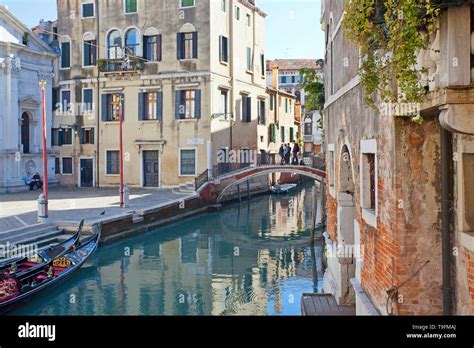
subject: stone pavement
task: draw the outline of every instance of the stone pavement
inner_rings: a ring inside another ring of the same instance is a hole
[[[49,217],[48,222],[63,221],[78,222],[82,219],[95,220],[146,208],[188,197],[191,193],[183,193],[169,189],[156,189],[130,188],[130,207],[122,209],[119,206],[119,188],[88,188],[66,187],[54,187],[49,190]],[[28,191],[28,192],[0,194],[0,232],[37,224],[37,200],[42,191]]]

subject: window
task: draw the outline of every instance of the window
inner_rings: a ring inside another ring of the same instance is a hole
[[[285,84],[287,83],[287,77],[286,76],[282,76],[280,79],[280,83]]]
[[[276,134],[277,128],[275,124],[271,124],[269,127],[269,141],[272,143],[276,143]]]
[[[261,72],[262,77],[265,77],[266,73],[265,57],[264,54],[261,54],[260,56]]]
[[[335,162],[334,151],[335,147],[334,144],[329,144],[328,147],[328,175],[330,191],[331,193],[331,189],[334,190],[335,186]],[[333,197],[335,194],[334,192]]]
[[[144,57],[147,61],[151,61],[153,62],[162,60],[162,35],[155,35],[151,36],[144,36]]]
[[[83,89],[82,103],[82,107],[83,113],[90,113],[94,111],[93,94],[93,89],[91,88],[87,88]]]
[[[234,15],[236,20],[240,20],[240,8],[237,6],[235,6],[235,11]]]
[[[118,30],[114,30],[109,33],[107,42],[108,58],[108,59],[112,60],[117,59],[122,59],[123,57],[122,41],[122,37],[119,31]]]
[[[261,125],[265,125],[266,123],[266,102],[263,100],[259,100],[258,103],[258,124]]]
[[[247,47],[247,70],[252,70],[252,49],[249,47]]]
[[[84,145],[89,144],[94,144],[94,128],[82,128],[80,132],[80,144]]]
[[[270,95],[270,110],[273,111],[274,109],[274,101],[275,97],[272,95]]]
[[[295,140],[294,133],[294,128],[292,127],[291,126],[289,130],[290,134],[290,142],[293,142]]]
[[[107,152],[106,150],[106,175],[119,175],[120,173],[120,152],[118,151],[112,151],[108,150]]]
[[[246,15],[247,23],[248,27],[252,26],[251,25],[251,15],[249,14]]]
[[[221,35],[219,38],[220,54],[220,61],[223,62],[228,63],[228,38],[226,37]]]
[[[82,6],[82,18],[92,18],[95,16],[94,11],[94,3],[83,3]]]
[[[138,56],[139,44],[140,46],[139,38],[139,34],[138,30],[134,29],[131,29],[126,32],[125,37],[125,52],[126,56],[130,56],[134,57]]]
[[[180,176],[196,176],[196,149],[180,149]]]
[[[285,143],[286,142],[286,138],[285,127],[282,126],[280,130],[281,130],[281,142]]]
[[[176,119],[200,119],[201,115],[201,90],[185,90],[181,91],[176,91]]]
[[[90,66],[94,66],[96,65],[97,53],[97,43],[95,39],[90,39],[92,38],[88,37],[84,39],[83,46],[83,66],[86,67]]]
[[[70,146],[72,143],[72,133],[70,132],[65,132],[64,129],[60,128],[61,129],[52,129],[52,137],[51,142],[52,140],[52,146],[60,146],[69,144]]]
[[[242,96],[242,121],[245,122],[251,122],[252,117],[251,112],[251,97],[247,96]]]
[[[127,14],[134,13],[138,12],[137,7],[137,0],[125,0],[125,13]]]
[[[62,158],[62,174],[65,175],[72,175],[73,173],[73,162],[71,157],[66,157]]]
[[[285,98],[285,113],[288,113],[288,100],[289,99]]]
[[[226,12],[226,6],[227,8],[226,4],[226,1],[228,0],[221,0],[221,10],[224,12]]]
[[[60,175],[61,174],[60,159],[61,158],[55,158],[55,173],[56,175]]]
[[[148,92],[144,93],[140,93],[139,96],[140,100],[139,101],[139,120],[162,120],[162,113],[163,97],[162,92]]]
[[[228,90],[221,89],[221,112],[223,115],[223,119],[226,119],[226,121],[229,117],[228,112]]]
[[[116,93],[114,94],[102,94],[102,122],[115,122],[120,121],[120,114],[122,114],[122,120],[126,119],[125,118],[125,114],[124,109],[125,111],[124,103],[125,105],[124,95]],[[120,103],[122,107],[120,109]]]
[[[72,128],[62,128],[64,129],[59,129],[60,145],[72,145],[72,138],[73,132]]]
[[[197,32],[189,32],[187,33],[178,33],[177,51],[177,55],[179,60],[186,59],[198,59],[198,37]]]
[[[71,43],[69,42],[62,42],[61,45],[61,69],[67,69],[71,67]]]
[[[360,175],[361,185],[361,196],[362,218],[370,225],[376,227],[377,221],[376,222],[377,212],[377,159],[376,154],[377,150],[376,139],[370,140],[362,140],[361,143]]]
[[[71,110],[71,91],[67,90],[62,90],[60,94],[61,99],[60,104],[61,102],[60,109],[60,113],[63,114],[69,113]]]
[[[193,0],[180,0],[180,7],[183,8],[190,7],[194,7],[195,5],[195,1]]]

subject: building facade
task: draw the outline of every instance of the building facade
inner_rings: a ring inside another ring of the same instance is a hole
[[[316,126],[321,117],[319,112],[307,111],[306,104],[307,93],[303,89],[301,85],[303,81],[300,73],[303,68],[312,69],[316,70],[318,77],[322,83],[324,80],[324,63],[322,60],[310,59],[276,59],[267,61],[267,85],[271,86],[273,82],[272,71],[276,66],[278,69],[278,82],[281,90],[296,96],[297,103],[301,105],[301,115],[300,126],[298,131],[302,138],[303,148],[305,155],[309,155],[321,152],[323,142],[321,130]]]
[[[83,187],[92,186],[116,186],[119,182],[119,118],[123,117],[124,177],[128,186],[145,187],[159,187],[174,186],[189,182],[216,164],[218,150],[225,148],[256,148],[257,139],[248,135],[247,130],[258,121],[258,100],[265,100],[264,27],[265,14],[252,1],[242,0],[213,1],[175,0],[160,1],[146,0],[94,1],[58,0],[58,39],[61,52],[55,117],[52,134],[57,155],[58,173],[62,183]]]
[[[365,105],[363,88],[359,79],[359,50],[346,38],[342,25],[344,18],[344,1],[322,1],[322,25],[326,32],[326,102],[324,114],[328,176],[327,181],[327,242],[329,250],[345,250],[328,256],[328,268],[324,281],[324,291],[333,293],[339,304],[354,304],[358,314],[436,315],[443,314],[474,314],[473,257],[473,205],[469,203],[474,182],[473,161],[474,146],[472,108],[471,5],[443,7],[437,24],[438,30],[431,38],[429,50],[420,53],[420,63],[430,68],[422,82],[427,90],[426,101],[418,107],[425,121],[420,125],[396,112],[387,114],[381,113]],[[450,64],[456,57],[457,65]]]
[[[51,105],[53,71],[54,63],[57,58],[56,54],[44,43],[40,40],[16,17],[4,5],[0,5],[0,193],[26,190],[25,177],[32,177],[37,171],[43,177],[42,146],[42,96],[40,84],[41,79],[46,81],[46,117],[48,136],[50,135],[52,118]],[[56,181],[54,174],[54,159],[50,142],[47,146],[48,156],[48,176],[51,183]]]

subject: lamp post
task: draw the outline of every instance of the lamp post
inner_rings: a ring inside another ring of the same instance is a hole
[[[115,110],[119,112],[119,152],[120,174],[120,208],[124,208],[125,204],[124,203],[124,191],[123,160],[123,120],[122,101],[122,97],[118,96],[116,100],[113,102]]]
[[[49,217],[48,216],[48,174],[47,151],[47,127],[46,110],[45,89],[46,81],[41,79],[40,83],[42,90],[42,127],[43,125],[42,132],[42,148],[43,170],[43,195],[45,202],[45,218]]]

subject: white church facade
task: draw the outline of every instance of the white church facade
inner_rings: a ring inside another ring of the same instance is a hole
[[[53,72],[57,57],[51,48],[41,40],[3,5],[0,5],[0,193],[24,191],[28,189],[25,183],[25,177],[33,175],[38,171],[43,179],[42,144],[42,102],[40,80],[46,80],[46,97],[48,168],[48,178],[53,184],[56,180],[55,171],[55,161],[51,143],[51,130],[53,109],[52,102],[52,85],[54,76]]]

